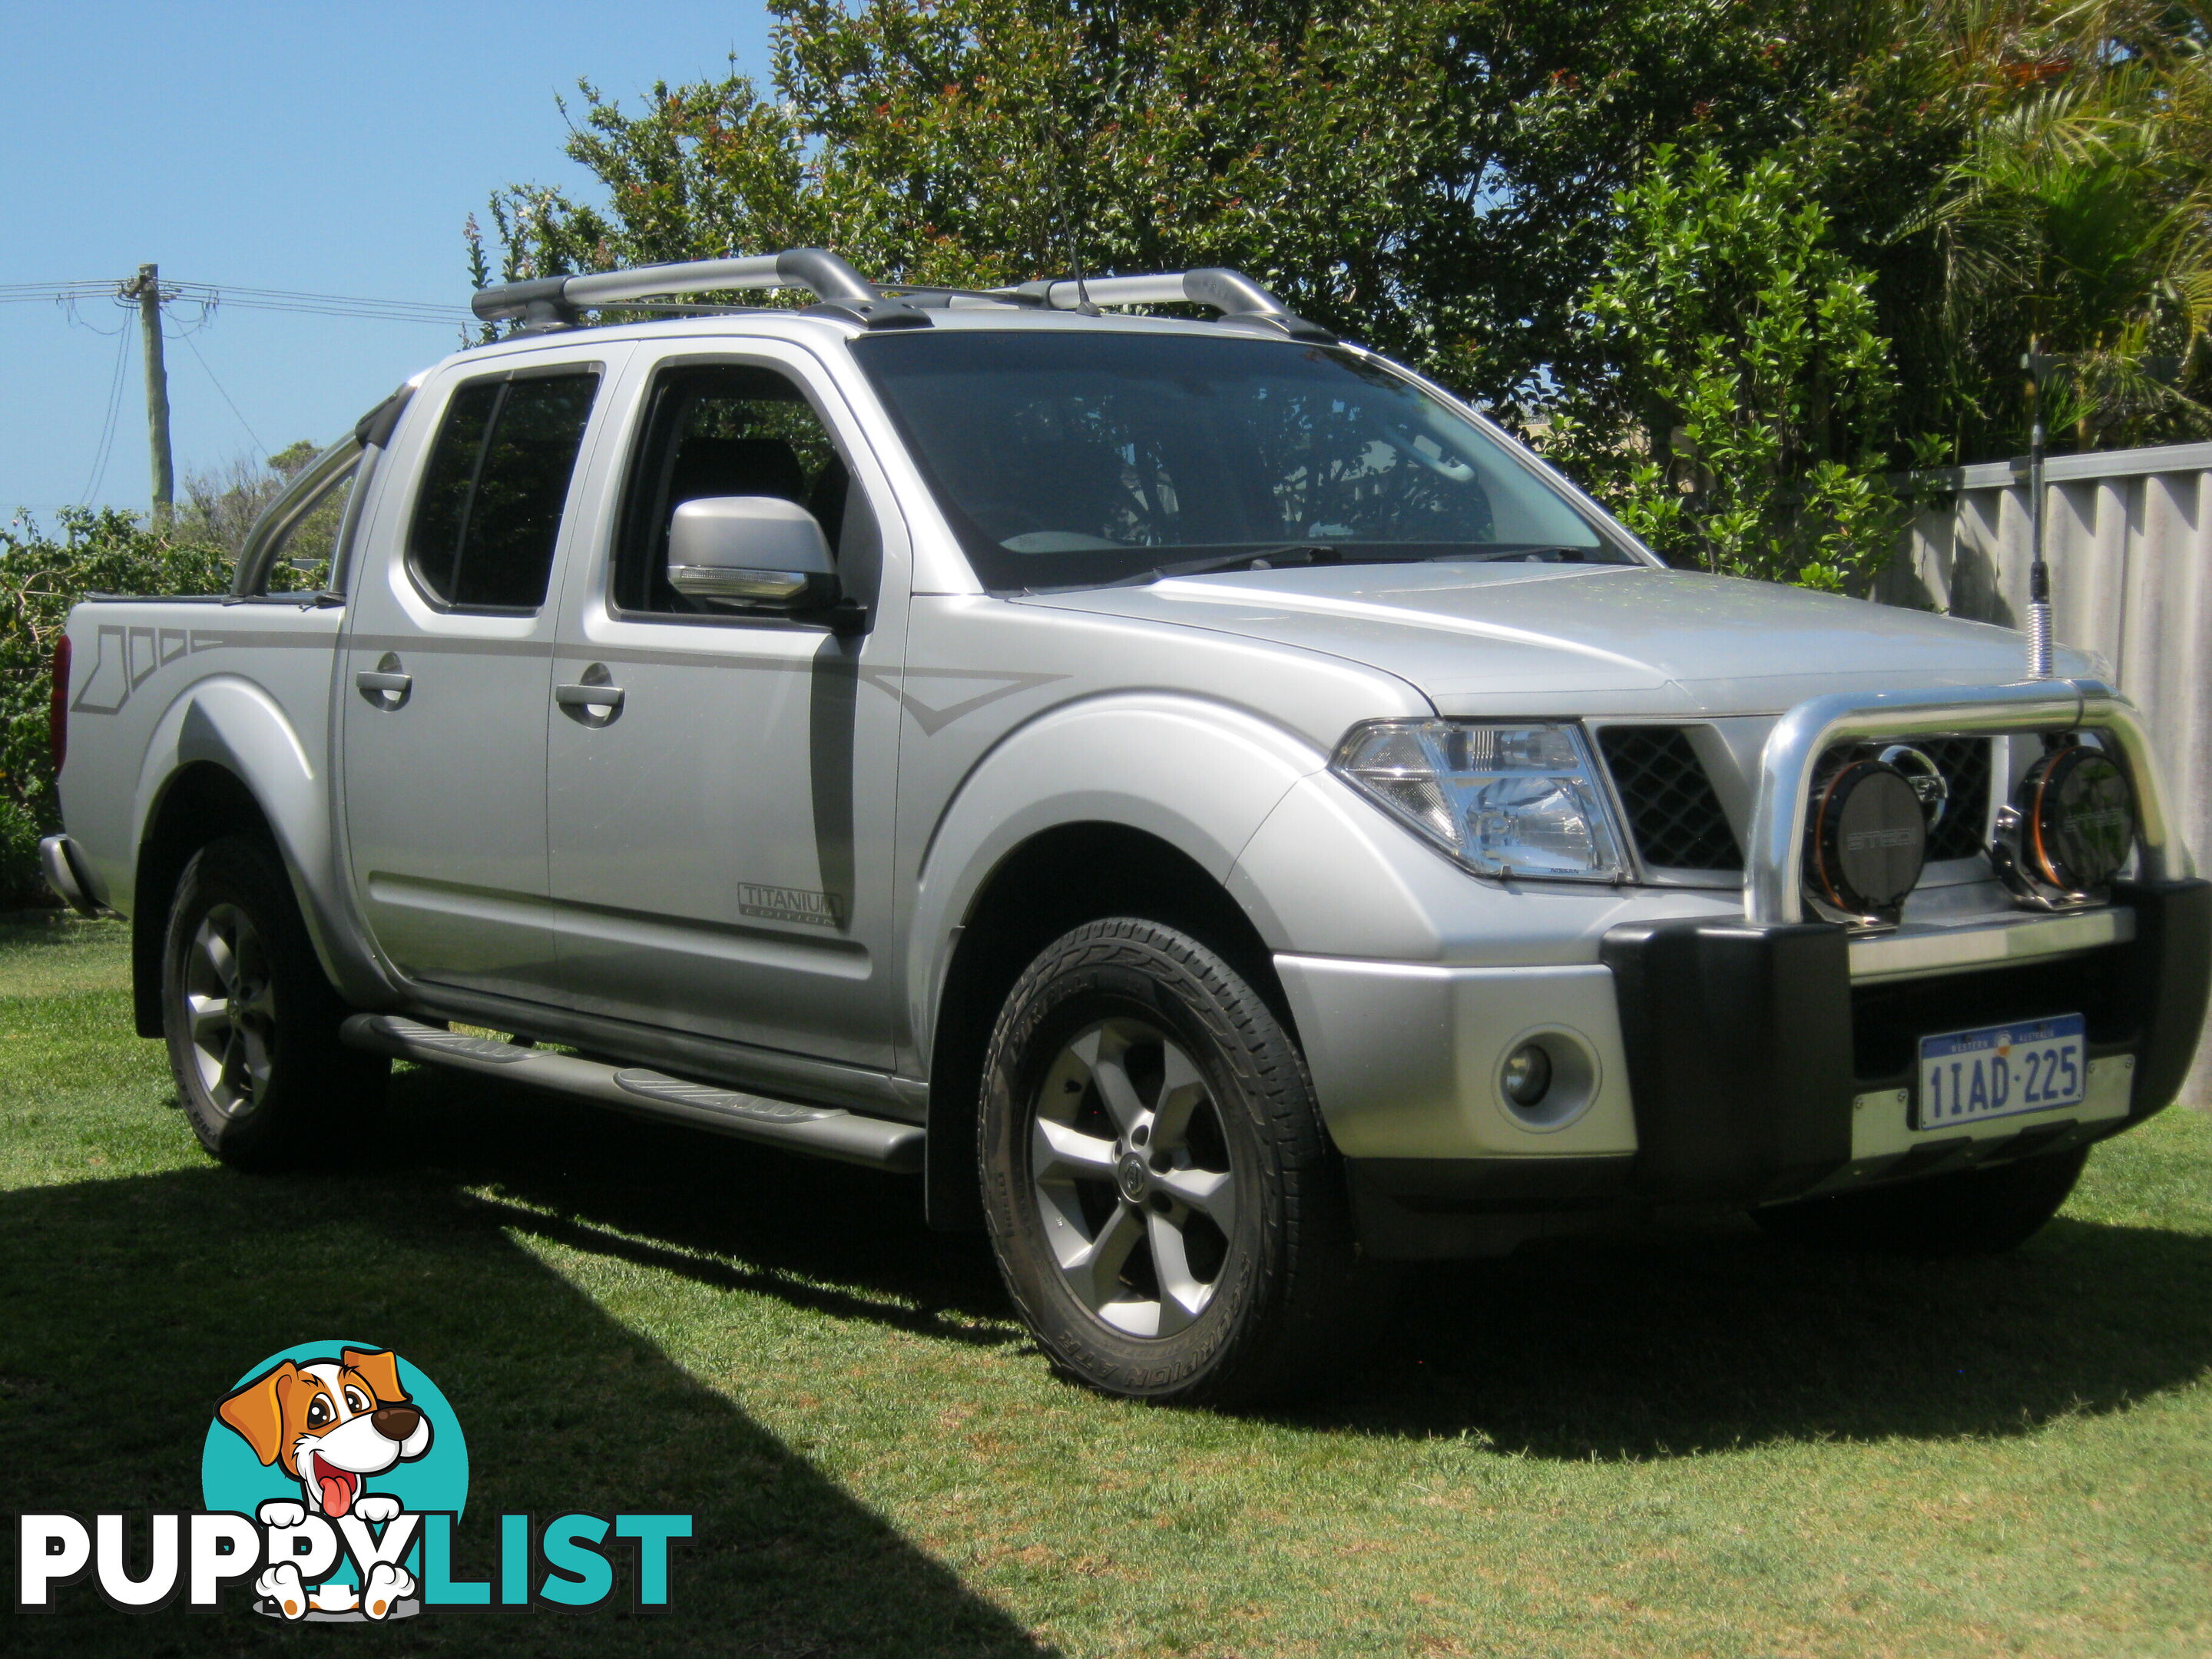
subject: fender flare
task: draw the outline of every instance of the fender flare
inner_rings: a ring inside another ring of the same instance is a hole
[[[307,932],[325,973],[349,1000],[389,993],[374,963],[354,945],[337,865],[329,787],[291,721],[268,691],[243,677],[225,673],[202,679],[181,692],[154,727],[133,796],[134,844],[142,858],[174,781],[194,765],[212,765],[234,776],[262,811],[286,868]]]
[[[1206,699],[1165,693],[1115,693],[1059,705],[1007,732],[974,764],[934,822],[918,865],[914,911],[905,945],[906,1016],[923,1066],[929,1065],[955,942],[989,880],[1012,854],[1042,832],[1073,824],[1109,823],[1148,834],[1183,853],[1224,885],[1245,843],[1298,781],[1326,768],[1328,755],[1308,739],[1245,709]],[[1264,938],[1267,923],[1251,917]]]

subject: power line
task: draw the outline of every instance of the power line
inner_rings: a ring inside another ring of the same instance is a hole
[[[185,343],[258,451],[266,459],[269,453],[267,447],[258,437],[216,375],[191,337],[195,329],[170,336]]]
[[[446,328],[471,322],[473,313],[462,305],[162,280],[163,302],[177,300],[197,304],[210,311],[220,307],[270,313],[327,316],[357,319],[425,323]],[[112,281],[0,284],[0,304],[44,302],[69,306],[76,301],[108,296],[125,305],[118,284]]]
[[[183,341],[264,463],[270,453],[192,338],[225,304],[241,310],[366,320],[408,322],[465,330],[472,313],[459,305],[161,279],[155,265],[148,263],[133,279],[0,283],[0,305],[38,303],[54,305],[72,325],[94,326],[79,316],[79,306],[100,301],[137,311],[146,364],[149,439],[153,464],[153,515],[156,526],[167,524],[172,508],[172,454],[168,436],[169,407],[162,350],[165,339]],[[112,456],[129,349],[128,324],[117,330],[118,347],[101,430],[83,497],[88,503],[98,493]],[[165,327],[164,311],[180,305],[198,306],[199,316],[191,327]]]
[[[443,326],[473,317],[468,307],[447,303],[399,301],[210,284],[179,283],[181,297],[244,308],[276,312],[295,311],[320,314],[356,315],[395,320],[433,322]]]
[[[103,480],[112,447],[125,378],[130,337],[128,329],[118,329],[118,345],[101,436],[95,452],[94,469],[81,498],[89,506]]]

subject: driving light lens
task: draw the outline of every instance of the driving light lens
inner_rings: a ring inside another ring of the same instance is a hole
[[[1550,1089],[1553,1068],[1550,1057],[1542,1047],[1530,1042],[1513,1051],[1505,1063],[1502,1079],[1505,1093],[1513,1105],[1525,1109],[1538,1105]]]
[[[1437,720],[1375,722],[1355,729],[1340,746],[1332,769],[1397,817],[1477,872],[1486,875],[1570,879],[1614,879],[1622,873],[1619,848],[1589,753],[1578,727],[1557,724],[1487,725]]]
[[[2052,886],[2071,891],[2090,891],[2102,887],[2121,869],[2132,852],[2136,825],[2131,794],[2124,773],[2102,750],[2075,744],[2039,759],[2023,781],[2020,794],[2028,835],[2027,846],[2037,876]]]

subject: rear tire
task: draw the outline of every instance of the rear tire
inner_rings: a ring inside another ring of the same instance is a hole
[[[1324,1131],[1301,1056],[1267,1003],[1222,957],[1188,934],[1149,921],[1122,917],[1086,923],[1048,946],[1014,984],[989,1043],[978,1131],[985,1206],[995,1253],[1012,1299],[1052,1359],[1068,1375],[1103,1392],[1160,1401],[1244,1403],[1308,1391],[1332,1379],[1356,1349],[1348,1333],[1380,1307],[1359,1271],[1343,1170]]]
[[[356,1144],[382,1103],[389,1060],[348,1049],[339,1042],[338,1025],[349,1012],[323,975],[295,900],[289,875],[273,846],[258,836],[235,836],[212,841],[189,860],[179,881],[165,939],[161,1004],[167,1053],[185,1111],[204,1146],[228,1164],[258,1170],[331,1160]]]
[[[1816,1198],[1754,1210],[1752,1216],[1769,1234],[1814,1248],[1938,1258],[2003,1253],[2021,1245],[2050,1220],[2068,1198],[2084,1167],[2087,1147],[1980,1169],[1964,1170],[1866,1192]]]

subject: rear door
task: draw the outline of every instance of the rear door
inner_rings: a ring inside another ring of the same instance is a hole
[[[568,586],[555,665],[556,702],[548,743],[552,908],[570,1001],[584,1012],[869,1069],[890,1068],[893,984],[890,860],[900,707],[871,681],[896,682],[905,627],[906,538],[882,476],[829,378],[803,349],[766,340],[720,352],[639,356],[628,384],[621,495]],[[776,495],[809,507],[823,525],[846,589],[868,606],[866,631],[836,632],[821,618],[710,611],[674,592],[665,580],[667,526],[676,507],[690,498]]]
[[[381,502],[349,605],[339,681],[345,826],[355,890],[374,942],[401,972],[423,981],[543,1001],[558,1000],[552,933],[546,915],[545,736],[556,621],[555,572],[603,382],[612,366],[603,354],[589,361],[536,361],[449,379],[434,418],[414,425],[413,455],[397,457],[393,477],[416,480],[410,498]]]

